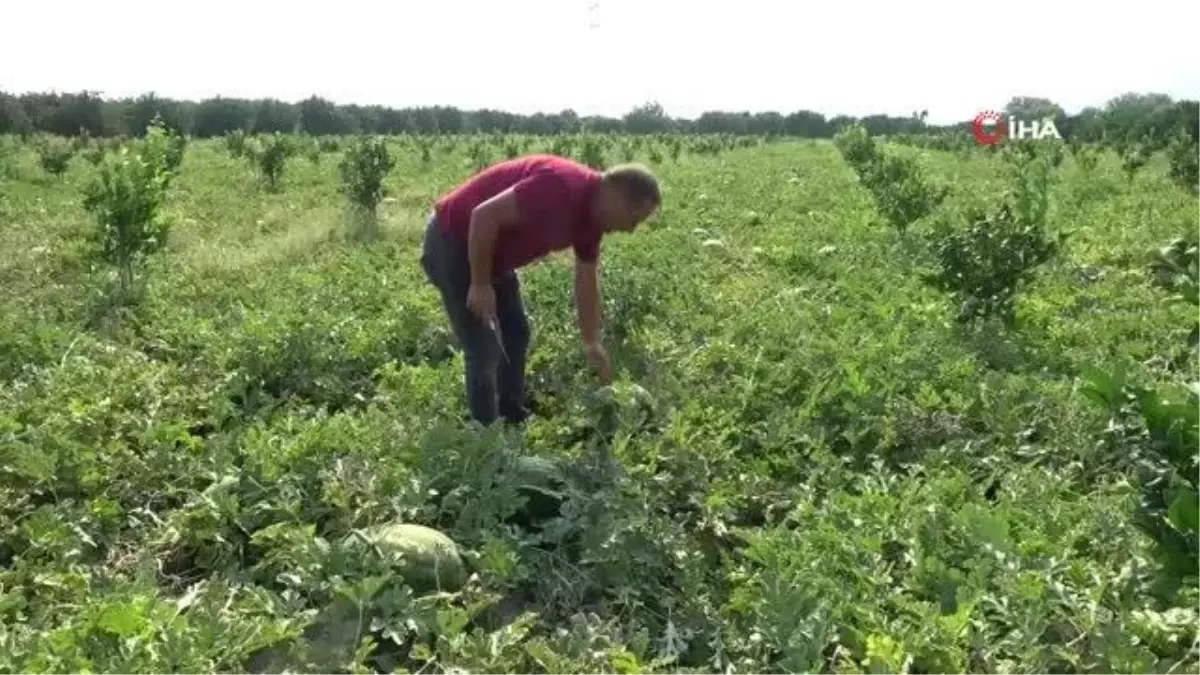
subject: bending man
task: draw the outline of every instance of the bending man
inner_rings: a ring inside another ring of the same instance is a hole
[[[598,262],[602,238],[607,233],[632,231],[662,204],[657,178],[641,165],[624,165],[600,172],[571,160],[549,155],[534,155],[498,163],[468,180],[437,201],[427,227],[421,263],[431,283],[439,289],[450,323],[465,355],[465,386],[471,416],[487,426],[501,416],[512,424],[525,420],[525,364],[530,332],[515,271],[556,251],[572,247],[575,257],[574,290],[585,355],[603,383],[612,382],[611,362],[600,341],[600,308]]]

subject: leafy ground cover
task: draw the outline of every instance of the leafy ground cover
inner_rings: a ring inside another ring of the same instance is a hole
[[[190,141],[162,194],[162,237],[128,275],[94,255],[98,216],[83,199],[113,149],[96,140],[76,154],[0,138],[0,655],[3,672],[1196,672],[1195,345],[1195,285],[1197,196],[1177,186],[1161,154],[1129,176],[1117,153],[1089,148],[1089,156],[929,150],[846,136],[832,142],[610,137],[393,139],[355,151],[347,138]],[[663,181],[666,209],[637,233],[610,238],[604,248],[605,335],[621,377],[611,390],[596,390],[579,349],[572,313],[569,260],[559,256],[521,277],[534,331],[530,368],[537,413],[523,433],[469,431],[462,423],[461,360],[416,260],[430,201],[491,159],[536,149],[571,153],[595,162],[650,161]],[[352,532],[395,520],[437,528],[462,547],[473,577],[454,592],[413,588],[388,563],[345,544]],[[527,456],[561,460],[571,474],[560,509],[532,518],[518,465]],[[997,276],[1012,312],[978,309]],[[48,171],[40,158],[66,154],[62,172]]]

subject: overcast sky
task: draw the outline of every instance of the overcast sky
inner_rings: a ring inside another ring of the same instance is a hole
[[[176,2],[140,0],[60,0],[56,2],[0,1],[5,26],[0,39],[0,91],[94,90],[109,98],[153,91],[165,96],[196,99],[218,95],[299,100],[314,93],[338,102],[403,106],[443,104],[469,108],[489,107],[524,113],[572,108],[581,114],[620,115],[644,101],[658,100],[672,116],[693,117],[706,110],[814,110],[827,114],[905,114],[926,108],[935,124],[969,119],[982,109],[1002,107],[1012,94],[1046,96],[1073,112],[1127,91],[1167,93],[1177,98],[1200,99],[1200,72],[1195,55],[1196,0],[1147,0],[1126,4],[1008,0],[996,2],[804,2],[797,0],[710,2],[703,0],[349,0],[309,4],[271,0]]]

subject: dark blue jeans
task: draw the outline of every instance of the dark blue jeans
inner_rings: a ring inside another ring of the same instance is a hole
[[[467,243],[446,235],[437,227],[434,217],[430,215],[426,229],[421,264],[429,280],[439,291],[453,331],[464,353],[466,398],[472,418],[488,426],[500,416],[509,422],[519,424],[529,415],[525,405],[525,366],[530,337],[530,328],[521,297],[518,277],[511,271],[498,275],[493,281],[496,298],[497,320],[500,336],[471,312],[466,305],[470,276]]]

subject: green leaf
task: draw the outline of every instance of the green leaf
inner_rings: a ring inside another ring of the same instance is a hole
[[[1184,532],[1194,534],[1200,531],[1200,495],[1194,490],[1185,488],[1180,490],[1175,496],[1168,508],[1168,519],[1175,527]]]
[[[102,611],[98,623],[99,628],[120,638],[130,637],[140,632],[146,624],[146,619],[141,611],[141,607],[132,602],[110,603]]]

